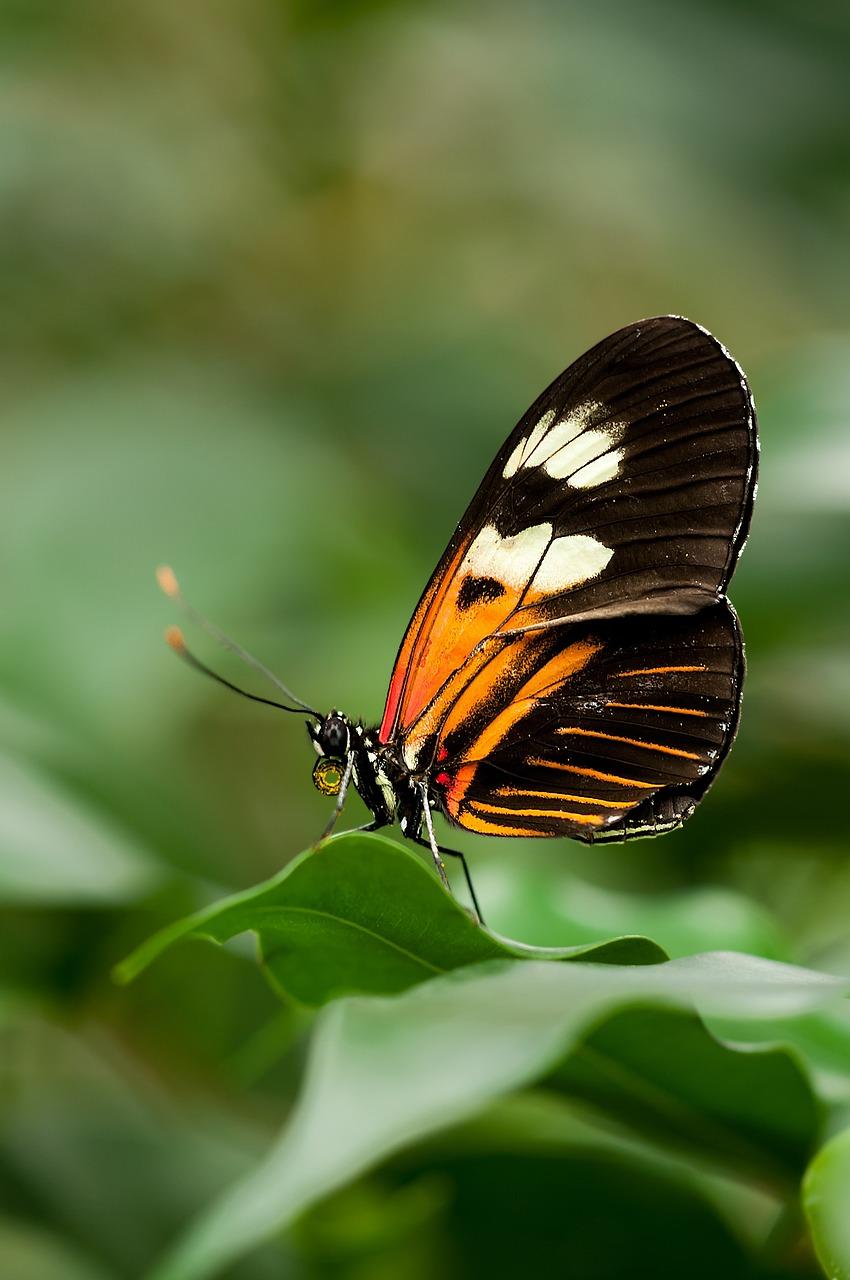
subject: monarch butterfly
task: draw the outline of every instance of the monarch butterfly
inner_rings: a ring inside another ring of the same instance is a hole
[[[437,843],[432,816],[436,809],[453,825],[485,835],[617,840],[672,831],[690,815],[716,776],[737,732],[744,670],[743,634],[725,593],[748,531],[756,488],[758,445],[754,405],[743,371],[722,345],[702,327],[681,317],[663,316],[632,324],[607,337],[570,366],[538,397],[500,449],[424,590],[399,648],[380,725],[369,728],[334,709],[324,716],[299,700],[264,667],[190,608],[193,618],[267,677],[295,704],[271,703],[307,715],[308,732],[319,758],[312,773],[316,787],[337,802],[324,834],[331,833],[352,782],[372,814],[369,831],[398,821],[404,835],[430,849],[437,872],[448,888],[443,854],[460,858],[475,909],[480,912],[464,856]],[[179,656],[239,693],[190,653],[178,628],[166,634]],[[166,594],[180,598],[176,578],[167,568],[158,575]]]

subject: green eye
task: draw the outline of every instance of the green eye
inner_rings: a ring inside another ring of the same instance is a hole
[[[313,780],[316,787],[323,795],[336,796],[339,792],[342,779],[342,763],[326,757],[317,761],[313,771]]]

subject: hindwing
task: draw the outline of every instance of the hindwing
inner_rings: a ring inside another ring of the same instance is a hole
[[[509,646],[510,662],[483,668],[452,709],[433,741],[435,794],[449,819],[481,834],[543,836],[561,834],[583,840],[613,839],[671,829],[687,817],[710,785],[733,739],[737,723],[744,664],[740,632],[734,612],[725,600],[692,616],[606,620],[592,627],[582,624],[517,637]]]

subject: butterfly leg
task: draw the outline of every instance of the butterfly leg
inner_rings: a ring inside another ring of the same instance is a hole
[[[417,842],[430,849],[435,867],[445,888],[450,891],[450,885],[444,864],[442,860],[434,832],[431,812],[426,790],[424,786],[420,788],[422,808],[422,814],[428,834],[428,841],[424,840],[421,836],[421,824],[419,833],[415,838]]]
[[[476,923],[483,925],[484,921],[467,862],[463,853],[439,845],[436,840],[433,825],[431,812],[426,793],[423,789],[422,794],[423,817],[428,834],[427,841],[420,832],[413,837],[416,843],[430,850],[441,879],[446,887],[451,889],[441,855],[451,856],[460,860],[473,907]]]
[[[385,822],[372,819],[372,821],[337,833],[338,837],[361,833],[375,832],[384,828],[389,824]],[[327,837],[323,835],[320,841],[315,842],[318,844]]]
[[[341,813],[343,808],[352,777],[355,756],[353,751],[349,751],[334,809],[318,843],[328,838],[332,832]]]

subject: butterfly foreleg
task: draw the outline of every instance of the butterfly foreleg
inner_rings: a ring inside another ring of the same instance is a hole
[[[357,826],[353,828],[349,828],[337,833],[337,838],[355,834],[375,832],[384,828],[388,825],[386,822],[374,819],[372,821]],[[317,844],[322,843],[319,840]],[[322,839],[326,838],[323,835]]]
[[[444,864],[441,857],[439,847],[435,836],[431,812],[426,788],[423,784],[419,789],[422,807],[419,828],[413,838],[424,847],[429,848],[431,852],[435,867],[444,886],[450,891],[450,885]],[[428,834],[427,841],[422,837],[420,825],[423,820]]]
[[[340,783],[335,806],[330,818],[320,838],[319,843],[330,836],[343,809],[348,790],[351,783],[355,760],[355,753],[352,749],[347,755],[345,768]]]
[[[450,890],[450,885],[441,855],[457,858],[461,864],[472,904],[476,923],[484,924],[483,915],[480,908],[465,855],[460,851],[449,849],[437,843],[434,831],[431,810],[426,791],[422,788],[421,792],[422,806],[422,820],[427,831],[427,840],[422,834],[421,824],[418,832],[407,832],[416,843],[430,851],[439,875],[445,886]]]

